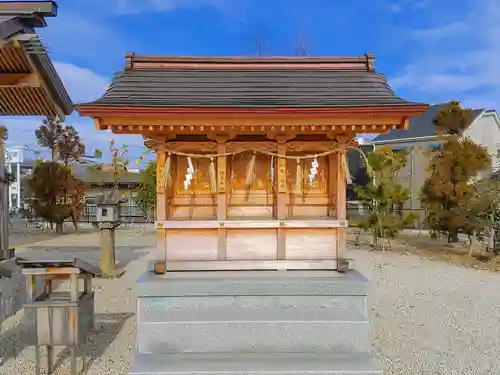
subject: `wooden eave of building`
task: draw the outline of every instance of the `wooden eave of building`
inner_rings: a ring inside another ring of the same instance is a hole
[[[57,15],[57,5],[53,2],[0,2],[0,115],[45,115],[62,117],[69,114],[73,111],[73,104],[47,53],[47,50],[34,31],[34,28],[47,26],[44,17]]]
[[[422,115],[427,108],[426,104],[409,102],[397,97],[389,86],[384,76],[375,72],[373,54],[355,57],[278,57],[262,58],[228,57],[156,57],[127,54],[125,58],[125,69],[116,75],[103,97],[93,102],[77,105],[76,108],[81,115],[94,117],[97,129],[123,133],[151,134],[156,133],[191,134],[203,134],[233,131],[237,133],[258,134],[273,132],[314,133],[325,133],[333,131],[376,133],[406,128],[410,117]]]

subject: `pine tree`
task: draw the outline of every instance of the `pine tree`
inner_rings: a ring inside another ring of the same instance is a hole
[[[449,103],[436,117],[434,121],[442,138],[442,145],[440,149],[432,153],[428,170],[429,176],[424,183],[421,193],[421,201],[426,211],[426,222],[430,230],[435,233],[443,232],[447,233],[449,242],[457,242],[459,231],[474,232],[477,225],[478,215],[483,207],[484,203],[475,188],[473,183],[480,173],[488,168],[491,163],[491,159],[486,149],[476,144],[470,139],[463,136],[463,132],[471,121],[469,109],[461,109],[459,103],[454,101]]]
[[[407,154],[403,151],[394,152],[390,147],[382,147],[369,154],[366,159],[371,170],[371,180],[364,186],[359,186],[354,189],[358,198],[368,208],[368,217],[359,223],[359,227],[371,233],[373,240],[373,246],[377,247],[379,238],[392,239],[405,227],[411,224],[415,219],[414,215],[400,212],[395,212],[395,208],[403,204],[409,197],[409,192],[395,181],[395,176],[397,171],[405,167],[407,160]]]

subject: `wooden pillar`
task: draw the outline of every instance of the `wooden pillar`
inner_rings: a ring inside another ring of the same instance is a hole
[[[282,220],[286,219],[288,215],[287,198],[287,166],[286,159],[278,157],[277,163],[278,165],[277,172],[277,185],[276,208],[276,216],[278,220]],[[277,259],[282,260],[286,259],[286,230],[283,228],[277,228]],[[287,148],[285,140],[278,139],[278,155],[286,155]]]
[[[346,193],[347,187],[346,176],[346,172],[343,168],[342,158],[345,156],[346,150],[346,144],[338,144],[342,151],[341,153],[336,153],[336,164],[335,162],[337,172],[336,177],[336,188],[337,192],[336,197],[336,212],[337,220],[346,220]],[[341,259],[345,257],[345,253],[347,233],[347,228],[339,228],[337,236],[337,259]]]
[[[167,187],[164,183],[163,176],[166,158],[166,151],[158,149],[156,152],[157,156],[156,171],[157,178],[156,185],[157,202],[156,213],[156,221],[163,221],[167,220],[167,193],[166,195]],[[157,250],[156,261],[162,261],[166,262],[166,254],[167,250],[166,245],[166,240],[167,230],[162,228],[157,228]]]
[[[226,193],[227,189],[227,160],[226,156],[219,156],[217,159],[217,218],[219,221],[223,221],[227,219],[227,197]],[[217,260],[227,260],[227,230],[222,228],[218,228],[218,239]],[[218,144],[217,149],[217,154],[224,154],[226,151],[226,147],[227,137],[217,137]]]
[[[328,155],[328,177],[329,175],[328,182],[328,216],[337,218],[337,211],[336,213],[337,205],[337,196],[338,176],[337,153]]]

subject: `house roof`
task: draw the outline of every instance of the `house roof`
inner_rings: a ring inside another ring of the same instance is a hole
[[[1,1],[0,6],[0,115],[57,115],[62,116],[70,114],[73,110],[73,104],[47,53],[46,48],[33,29],[46,26],[45,17],[52,17],[57,15],[57,4],[51,1]]]
[[[433,121],[440,110],[441,110],[448,104],[440,104],[429,106],[427,110],[423,116],[419,116],[413,117],[410,121],[408,129],[396,129],[384,134],[381,134],[374,139],[373,142],[399,140],[413,138],[427,137],[436,135],[436,127]],[[483,109],[476,109],[472,111],[472,116],[471,123],[477,119],[484,111]]]
[[[72,166],[76,178],[87,184],[94,185],[99,185],[103,184],[105,185],[114,184],[115,182],[113,174],[110,170],[97,170],[94,166],[90,165],[82,164],[74,164]],[[120,185],[135,185],[139,183],[142,175],[141,173],[137,173],[124,171],[120,173]]]
[[[127,54],[125,69],[115,75],[109,88],[100,99],[77,107],[94,106],[186,107],[337,107],[388,106],[407,106],[413,104],[397,96],[390,87],[384,75],[375,72],[373,55],[369,54],[359,57],[276,57],[264,58],[228,57],[156,57]]]
[[[115,183],[113,173],[109,170],[98,170],[95,165],[83,164],[70,164],[75,177],[86,184],[91,185],[111,185]],[[120,185],[137,185],[141,180],[142,173],[130,172],[124,171],[120,173]],[[31,177],[28,175],[22,175],[22,181]],[[36,161],[34,161],[32,166],[36,165]]]

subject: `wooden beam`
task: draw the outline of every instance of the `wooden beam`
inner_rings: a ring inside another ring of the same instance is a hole
[[[144,124],[155,126],[172,126],[172,131],[176,133],[184,130],[187,134],[192,133],[191,126],[196,129],[203,127],[204,134],[212,132],[218,133],[239,132],[243,125],[245,131],[251,131],[251,127],[254,126],[254,132],[272,133],[277,132],[285,134],[296,133],[301,133],[305,130],[312,131],[310,126],[315,126],[315,133],[325,133],[329,130],[344,131],[353,130],[356,134],[365,126],[365,132],[373,132],[372,125],[391,127],[402,127],[401,116],[355,116],[330,115],[323,117],[315,117],[311,115],[307,117],[294,116],[282,117],[265,116],[241,117],[202,115],[197,116],[186,114],[156,115],[158,116],[137,114],[133,116],[121,116],[111,113],[107,113],[91,117],[101,117],[103,125],[117,126],[119,125],[144,126]],[[321,129],[323,125],[332,129]]]
[[[8,88],[11,87],[41,87],[40,79],[36,73],[0,73],[0,87]]]
[[[0,13],[7,13],[15,15],[31,15],[37,12],[40,16],[47,17],[55,17],[57,14],[58,5],[53,1],[2,1],[0,4]]]
[[[313,269],[326,270],[337,270],[337,259],[326,259],[324,260],[240,260],[218,261],[170,261],[166,263],[166,271],[208,271],[213,270],[226,271],[249,270],[309,270]]]
[[[347,228],[347,220],[321,219],[314,219],[310,220],[306,219],[301,220],[256,220],[252,221],[248,220],[225,220],[221,221],[215,220],[160,220],[156,221],[156,227],[160,229],[215,229],[219,228],[230,229],[247,229],[300,228],[304,229],[325,228]]]
[[[62,122],[65,118],[65,114],[63,110],[57,103],[51,92],[44,81],[43,80],[39,78],[40,86],[46,94],[49,101],[55,111],[57,115]],[[36,65],[33,61],[32,56],[31,58],[30,54],[25,54],[25,56],[32,70],[35,72],[37,71]]]

